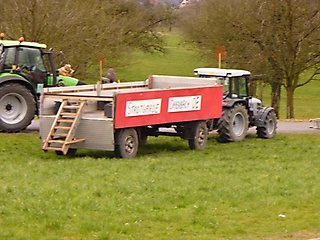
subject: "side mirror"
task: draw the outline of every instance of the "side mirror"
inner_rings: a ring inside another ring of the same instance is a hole
[[[60,51],[58,54],[59,61],[59,65],[62,65],[65,57],[63,51]]]

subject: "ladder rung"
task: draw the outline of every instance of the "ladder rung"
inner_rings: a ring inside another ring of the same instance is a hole
[[[74,121],[69,119],[58,119],[57,122],[71,123],[75,122]]]
[[[56,143],[63,144],[66,142],[63,140],[56,140],[52,139],[54,140],[49,140],[48,143]]]
[[[72,140],[64,143],[66,144],[66,145],[80,142],[85,141],[85,139],[74,139]]]
[[[76,115],[76,113],[66,112],[62,112],[59,114],[64,116],[64,117],[68,116],[69,117],[75,117]]]
[[[77,109],[81,106],[79,105],[68,105],[63,107],[65,109]]]
[[[44,147],[43,150],[49,150],[62,151],[62,148],[52,147]]]
[[[72,128],[71,127],[61,126],[56,126],[53,128],[58,129],[68,130]]]

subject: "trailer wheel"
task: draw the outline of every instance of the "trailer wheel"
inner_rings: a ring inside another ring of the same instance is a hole
[[[248,129],[248,114],[246,109],[245,106],[244,106],[240,104],[236,104],[233,108],[227,108],[223,109],[223,113],[221,118],[218,123],[218,127],[219,139],[220,142],[235,142],[242,141],[245,137],[247,133]]]
[[[6,83],[0,87],[0,130],[7,132],[15,132],[20,131],[26,128],[30,124],[34,117],[36,109],[36,103],[33,94],[24,86],[20,84],[16,83]]]
[[[263,126],[261,127],[257,127],[257,136],[260,138],[270,139],[271,138],[276,134],[276,130],[277,124],[276,115],[274,111],[272,109],[266,116],[264,120],[263,118]]]
[[[116,138],[115,153],[116,157],[123,158],[134,158],[136,155],[138,150],[139,142],[138,135],[136,130],[132,128],[127,128],[129,129],[123,129],[116,133]]]
[[[188,140],[189,145],[190,149],[201,150],[202,150],[206,147],[208,135],[208,129],[205,121],[198,121],[200,122],[196,122],[191,128],[191,136],[192,138]]]

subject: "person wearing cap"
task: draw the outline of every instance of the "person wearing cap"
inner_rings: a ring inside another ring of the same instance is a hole
[[[71,66],[70,64],[65,64],[64,66],[58,69],[59,73],[59,75],[68,76],[73,76],[71,75],[75,72],[74,71]]]

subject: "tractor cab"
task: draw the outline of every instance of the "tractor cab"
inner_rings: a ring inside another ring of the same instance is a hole
[[[61,86],[74,86],[81,83],[78,79],[67,76],[58,76],[53,60],[53,50],[47,50],[47,45],[34,42],[26,42],[22,37],[18,41],[8,40],[4,40],[4,34],[0,33],[0,120],[0,131],[11,132],[16,132],[24,129],[30,124],[34,117],[34,115],[39,113],[39,97],[41,92],[44,87]]]
[[[15,75],[19,78],[23,79],[29,82],[33,87],[39,93],[43,87],[55,86],[56,80],[56,72],[52,56],[53,54],[51,50],[47,51],[46,49],[47,45],[33,42],[16,41],[8,40],[0,40],[0,72],[3,76],[5,73],[12,76]]]
[[[15,77],[27,81],[38,94],[40,93],[43,87],[62,86],[74,86],[78,84],[78,80],[69,76],[58,76],[57,70],[54,64],[53,57],[53,53],[52,49],[47,50],[47,45],[34,42],[27,42],[20,38],[19,41],[7,40],[0,40],[0,77],[6,76]]]
[[[232,107],[236,104],[240,104],[244,105],[248,109],[250,121],[252,122],[254,121],[253,116],[257,115],[262,105],[262,101],[249,95],[248,84],[251,72],[245,70],[231,69],[209,68],[198,68],[194,70],[194,74],[200,77],[209,78],[215,78],[219,79],[221,83],[224,87],[223,107],[228,108]]]
[[[228,69],[212,68],[196,68],[198,69],[194,69],[194,74],[198,76],[198,77],[211,78],[217,78],[221,83],[224,87],[224,96],[225,98],[244,99],[248,97],[249,96],[248,91],[248,80],[250,76],[250,72],[245,70]]]

